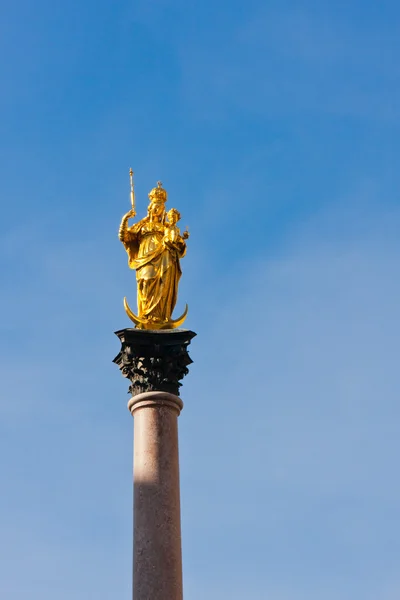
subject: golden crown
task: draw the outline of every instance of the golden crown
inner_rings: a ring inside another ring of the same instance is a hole
[[[167,200],[167,194],[166,190],[162,187],[162,183],[163,182],[159,181],[157,183],[157,187],[153,188],[149,193],[148,196],[151,202],[160,202],[165,203]]]

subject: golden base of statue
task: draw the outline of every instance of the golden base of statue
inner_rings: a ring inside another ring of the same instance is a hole
[[[130,319],[135,325],[138,329],[149,329],[153,330],[166,329],[173,329],[177,328],[181,326],[185,320],[188,312],[188,307],[187,303],[184,312],[178,319],[166,319],[163,321],[154,316],[149,318],[141,318],[134,314],[129,305],[125,296],[124,298],[124,306],[126,313]]]
[[[131,198],[132,208],[122,219],[119,231],[119,239],[123,244],[128,256],[128,264],[130,268],[136,271],[138,314],[133,313],[124,297],[124,305],[127,315],[137,328],[150,330],[171,329],[178,328],[184,321],[187,315],[188,309],[187,304],[183,314],[177,319],[172,319],[172,314],[177,301],[178,291],[178,285],[181,275],[180,261],[186,254],[186,241],[189,236],[188,230],[181,233],[177,223],[180,219],[180,212],[173,208],[166,212],[165,207],[167,199],[167,193],[160,182],[149,194],[148,214],[142,219],[130,226],[128,224],[129,219],[136,216],[133,182],[131,171]]]

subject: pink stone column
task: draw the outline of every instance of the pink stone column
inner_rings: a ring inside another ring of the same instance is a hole
[[[178,426],[177,419],[183,407],[183,401],[177,396],[167,392],[150,391],[133,396],[128,403],[128,408],[134,418],[134,541],[133,560],[134,564],[133,583],[133,600],[183,600],[182,582],[182,567],[178,438]]]

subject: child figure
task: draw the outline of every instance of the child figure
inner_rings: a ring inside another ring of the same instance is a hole
[[[181,216],[178,210],[172,207],[167,213],[167,220],[164,236],[165,241],[175,244],[178,242],[183,242],[183,239],[188,239],[189,235],[189,231],[184,231],[182,236],[181,236],[179,227],[175,224],[180,220]]]

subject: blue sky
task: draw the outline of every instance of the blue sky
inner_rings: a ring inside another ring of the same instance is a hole
[[[399,40],[400,9],[396,1],[225,2],[165,0],[58,2],[13,0],[0,6],[1,150],[2,218],[0,224],[0,261],[2,275],[0,357],[0,473],[0,590],[6,600],[129,599],[131,583],[132,420],[127,410],[127,384],[111,361],[120,348],[113,332],[128,325],[121,298],[135,298],[135,283],[117,234],[120,217],[129,209],[129,166],[135,168],[138,214],[144,215],[148,192],[160,178],[169,192],[169,205],[178,207],[191,232],[176,312],[189,303],[187,326],[199,333],[190,346],[194,363],[181,391],[186,406],[179,420],[185,600],[306,600],[398,600],[400,593],[400,486],[398,478],[400,419],[398,374],[400,221],[398,157],[400,125]]]

